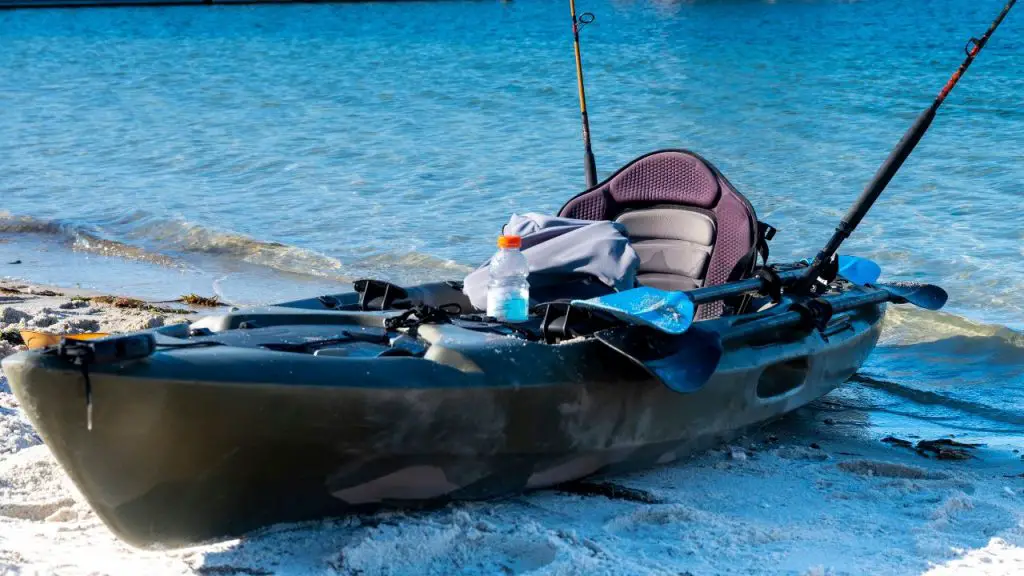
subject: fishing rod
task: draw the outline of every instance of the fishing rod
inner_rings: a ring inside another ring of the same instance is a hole
[[[966,58],[942,89],[929,108],[920,115],[897,144],[854,204],[843,218],[828,243],[818,254],[803,276],[793,287],[793,292],[806,294],[817,290],[819,276],[832,259],[842,242],[850,236],[926,132],[943,102],[1013,6],[1017,0],[1009,0],[1000,13],[980,39],[972,37],[965,46]]]
[[[577,18],[574,0],[570,0],[570,6],[572,17],[575,59],[578,84],[578,90],[583,128],[582,133],[585,150],[584,165],[587,189],[592,188],[597,184],[596,164],[591,145],[589,123],[587,110],[579,40],[579,30],[585,25],[594,21],[594,15],[590,13],[584,13]]]

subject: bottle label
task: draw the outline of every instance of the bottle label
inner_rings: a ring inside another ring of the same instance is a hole
[[[487,315],[502,321],[515,322],[522,322],[528,320],[528,301],[514,294],[507,293],[503,294],[499,291],[492,291],[488,293],[487,310]]]

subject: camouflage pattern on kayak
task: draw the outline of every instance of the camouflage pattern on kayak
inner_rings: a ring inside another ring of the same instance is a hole
[[[18,353],[3,360],[3,369],[30,420],[96,512],[121,539],[140,547],[174,547],[238,535],[274,523],[315,519],[390,506],[431,506],[455,500],[499,497],[597,475],[612,474],[673,462],[820,398],[855,373],[876,345],[885,303],[873,304],[835,315],[824,329],[793,328],[726,345],[710,380],[691,393],[673,392],[641,367],[589,336],[537,337],[536,324],[512,328],[480,318],[452,318],[410,323],[405,310],[360,310],[357,294],[349,293],[261,308],[235,310],[195,322],[91,341],[114,343],[94,350],[90,362],[76,361],[80,343]],[[726,333],[751,314],[697,322],[706,333]],[[153,335],[156,349],[138,348],[139,335]]]

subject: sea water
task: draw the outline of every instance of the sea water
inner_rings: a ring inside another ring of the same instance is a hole
[[[585,185],[569,7],[554,0],[517,0],[511,1],[0,11],[0,276],[164,299],[195,291],[245,305],[347,290],[353,278],[373,277],[402,282],[460,278],[489,257],[502,224],[516,211],[554,212]],[[811,258],[900,137],[961,62],[966,39],[982,34],[1001,7],[1002,0],[846,1],[697,2],[584,0],[576,8],[597,15],[580,33],[590,118],[599,175],[603,179],[635,157],[659,148],[690,148],[712,161],[779,232],[772,243],[772,260]],[[874,424],[910,414],[913,425],[1009,432],[1022,427],[1024,297],[1024,16],[1012,11],[945,103],[928,133],[842,251],[878,261],[883,279],[936,282],[951,294],[944,314],[924,314],[891,305],[885,336],[861,373],[867,380],[843,388]],[[907,389],[935,394],[948,404],[919,403]]]

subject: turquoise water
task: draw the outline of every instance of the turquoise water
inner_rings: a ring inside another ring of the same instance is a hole
[[[519,0],[512,2],[460,2],[31,11],[0,14],[0,275],[168,299],[187,291],[220,294],[231,302],[263,302],[347,289],[348,279],[369,275],[404,282],[462,276],[494,251],[494,238],[512,212],[553,212],[583,187],[582,150],[567,2]],[[598,16],[581,34],[595,152],[601,178],[637,156],[661,147],[687,147],[709,158],[750,198],[761,217],[781,229],[771,252],[776,259],[812,256],[896,142],[961,62],[965,40],[982,33],[1001,8],[1001,0],[704,2],[582,0],[577,8]],[[937,282],[949,290],[951,316],[905,324],[865,368],[874,378],[908,379],[974,403],[1011,401],[1024,384],[1019,330],[1024,321],[1024,12],[1012,12],[949,98],[930,131],[844,250],[879,261],[887,278]],[[917,343],[950,334],[982,342],[974,347]],[[945,353],[967,355],[946,369],[934,363]],[[972,384],[970,393],[958,391],[958,377]]]

